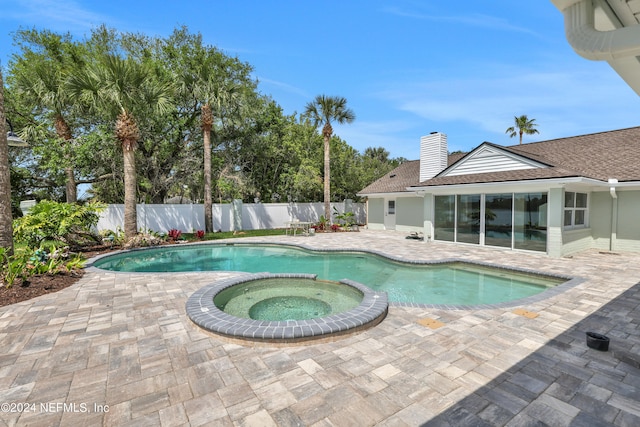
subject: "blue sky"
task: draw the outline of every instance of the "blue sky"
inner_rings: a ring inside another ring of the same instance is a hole
[[[510,146],[519,142],[504,133],[515,117],[524,114],[536,119],[540,134],[524,138],[529,142],[630,127],[640,125],[640,99],[606,63],[589,61],[576,55],[565,40],[562,15],[549,0],[518,1],[506,0],[459,0],[454,2],[437,0],[378,0],[322,1],[258,0],[157,2],[143,1],[0,0],[0,62],[5,68],[13,50],[11,33],[20,27],[46,29],[82,36],[101,23],[121,31],[141,32],[151,36],[167,36],[178,26],[187,25],[191,32],[200,32],[206,42],[252,65],[262,93],[269,95],[289,114],[303,111],[305,104],[319,94],[344,96],[358,118],[348,126],[334,126],[335,133],[361,152],[368,146],[384,146],[394,157],[419,158],[419,137],[435,130],[447,134],[450,151],[471,149],[484,141]]]

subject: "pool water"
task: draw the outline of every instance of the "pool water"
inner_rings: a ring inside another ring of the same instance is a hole
[[[388,292],[389,302],[424,304],[474,305],[499,303],[535,295],[566,280],[552,277],[522,273],[504,269],[486,267],[462,262],[422,265],[396,262],[377,255],[361,252],[325,252],[309,251],[289,246],[236,244],[232,245],[202,245],[174,246],[127,252],[98,259],[93,265],[98,268],[114,271],[141,272],[240,271],[254,273],[262,272],[279,273],[303,273],[316,274],[318,279],[336,281],[346,278],[362,283],[375,290]]]
[[[273,321],[302,320],[329,316],[347,311],[359,305],[363,298],[363,293],[353,287],[335,282],[320,281],[311,279],[285,279],[279,278],[258,280],[237,285],[226,289],[218,293],[214,298],[214,304],[221,310],[233,316],[257,320]]]

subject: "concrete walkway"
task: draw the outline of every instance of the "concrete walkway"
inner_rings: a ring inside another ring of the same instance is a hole
[[[185,302],[190,295],[205,284],[236,273],[128,274],[90,270],[78,284],[59,292],[0,309],[0,426],[53,426],[133,425],[146,426],[217,425],[228,426],[419,426],[505,426],[541,425],[560,426],[640,426],[640,254],[609,254],[590,251],[569,258],[553,259],[544,255],[403,239],[406,233],[363,231],[359,233],[322,234],[312,237],[285,237],[251,238],[255,241],[298,243],[321,248],[366,248],[409,259],[461,258],[582,277],[586,280],[563,293],[517,307],[461,310],[392,307],[386,319],[375,328],[334,341],[285,347],[241,345],[203,332],[185,316]],[[594,331],[611,337],[610,351],[602,352],[586,347],[585,331]]]

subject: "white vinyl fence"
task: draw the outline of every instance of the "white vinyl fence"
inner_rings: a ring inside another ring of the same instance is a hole
[[[215,204],[212,207],[214,231],[231,231],[284,228],[285,222],[296,220],[302,221],[317,222],[324,213],[324,203],[270,203],[244,204],[239,199],[230,204]],[[200,204],[137,204],[137,228],[159,232],[166,232],[174,228],[189,233],[205,229],[204,222],[204,206]],[[105,230],[115,230],[124,228],[124,204],[111,204],[102,212],[97,225],[98,231]],[[361,203],[354,203],[347,201],[340,203],[332,203],[332,213],[334,205],[340,214],[348,210],[355,214],[355,222],[363,225],[366,221],[365,205]]]

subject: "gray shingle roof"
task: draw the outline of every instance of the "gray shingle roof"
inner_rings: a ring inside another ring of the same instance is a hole
[[[359,194],[391,193],[398,192],[407,192],[406,187],[414,186],[419,184],[420,166],[420,161],[418,160],[404,162],[393,170],[363,189]]]
[[[407,186],[431,186],[499,182],[570,177],[583,177],[606,181],[611,177],[621,181],[640,181],[640,127],[624,129],[505,147],[494,144],[492,145],[549,166],[548,168],[519,170],[452,176],[437,176],[419,184],[419,161],[407,162],[365,188],[360,194],[365,194],[406,191]],[[465,154],[449,155],[449,166],[461,159]],[[405,183],[409,184],[402,188]]]

